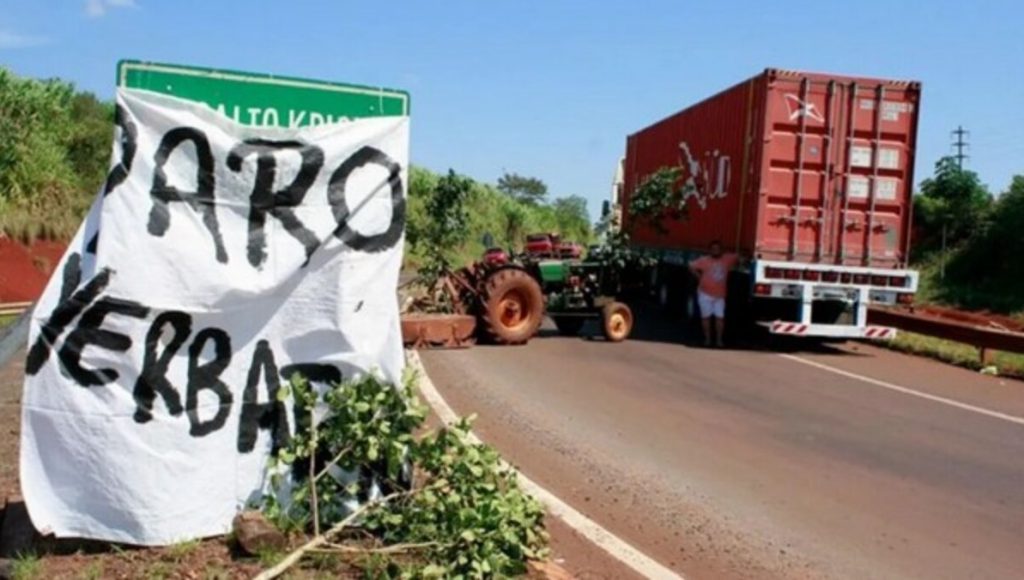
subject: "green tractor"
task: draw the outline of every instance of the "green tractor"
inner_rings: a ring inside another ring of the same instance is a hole
[[[553,242],[548,245],[530,244],[540,236],[530,236],[524,253],[512,260],[503,250],[487,250],[483,260],[461,272],[462,300],[479,319],[478,330],[483,339],[496,344],[524,344],[536,334],[545,315],[551,317],[561,335],[577,335],[587,319],[599,320],[606,339],[613,342],[625,340],[632,331],[634,318],[629,306],[615,300],[622,287],[621,272],[591,255],[582,260],[577,245],[558,242],[557,238],[548,234]]]

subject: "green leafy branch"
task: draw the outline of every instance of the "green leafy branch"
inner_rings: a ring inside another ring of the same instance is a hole
[[[543,508],[520,489],[514,473],[502,465],[496,450],[469,440],[470,418],[416,438],[427,414],[412,392],[415,377],[407,377],[401,389],[371,374],[319,391],[298,375],[278,395],[284,400],[290,396],[304,418],[291,442],[277,453],[269,464],[271,489],[263,500],[263,511],[272,522],[286,530],[313,533],[315,538],[290,556],[292,566],[307,552],[365,553],[384,558],[414,551],[417,564],[403,568],[391,562],[388,574],[415,577],[484,577],[524,573],[527,560],[545,557],[547,537],[543,527]],[[346,529],[358,529],[373,538],[378,545],[367,548],[332,543],[331,539]]]
[[[633,219],[647,223],[662,235],[666,234],[668,230],[665,224],[666,219],[678,220],[685,219],[687,215],[685,188],[679,185],[682,175],[682,169],[678,167],[664,166],[651,174],[632,192],[629,203],[630,215]]]

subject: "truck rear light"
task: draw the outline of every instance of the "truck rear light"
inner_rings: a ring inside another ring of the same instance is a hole
[[[913,304],[915,295],[912,293],[901,293],[897,295],[897,299],[898,303],[905,305]]]
[[[754,294],[760,296],[766,296],[771,294],[771,287],[769,284],[759,283],[754,285]]]
[[[796,269],[784,269],[784,275],[785,279],[792,280],[799,280],[801,277],[801,271]]]
[[[845,284],[850,284],[853,280],[853,275],[849,273],[842,273],[841,276],[841,282]]]
[[[802,276],[804,280],[813,281],[817,281],[820,279],[821,273],[815,270],[803,270]]]
[[[871,276],[871,284],[877,286],[887,286],[889,278],[885,276],[879,275]]]
[[[889,279],[889,286],[894,287],[907,287],[907,278],[898,276],[890,276]]]
[[[765,270],[765,277],[767,278],[780,279],[784,277],[783,269],[774,267],[766,267]]]
[[[822,273],[822,280],[826,282],[837,282],[839,279],[839,273],[830,271]]]
[[[853,283],[862,285],[864,284],[868,284],[870,280],[870,276],[866,274],[853,274]]]

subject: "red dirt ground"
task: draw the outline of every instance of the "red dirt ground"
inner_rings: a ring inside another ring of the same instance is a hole
[[[0,238],[0,303],[23,302],[35,301],[42,292],[49,278],[64,252],[66,244],[62,242],[38,241],[28,246],[9,238]]]

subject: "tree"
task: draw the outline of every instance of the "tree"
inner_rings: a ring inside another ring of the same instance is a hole
[[[1008,190],[1002,194],[994,204],[987,220],[954,255],[949,266],[949,276],[944,289],[943,298],[969,308],[983,308],[1007,312],[1024,310],[1024,238],[1021,234],[1024,229],[1024,174],[1014,177]]]
[[[578,195],[570,195],[572,196],[561,197],[554,200],[552,204],[559,216],[563,216],[568,219],[578,219],[584,221],[589,222],[589,215],[587,211],[587,203],[586,199]]]
[[[74,95],[71,101],[70,113],[73,126],[68,145],[68,159],[79,179],[81,189],[86,193],[95,193],[105,180],[109,165],[114,118],[114,107],[112,103],[99,101],[92,93],[84,92]]]
[[[915,199],[915,222],[919,235],[917,251],[923,253],[946,247],[957,246],[966,240],[981,227],[992,206],[992,196],[980,181],[976,173],[962,169],[953,157],[944,157],[937,162],[934,176],[922,182],[920,193]]]
[[[525,228],[528,216],[526,210],[517,202],[511,200],[501,206],[501,216],[505,245],[509,248],[515,248],[520,242],[526,233]]]
[[[585,242],[589,240],[591,233],[591,229],[586,199],[577,195],[572,195],[555,199],[552,204],[560,233],[568,238],[581,242]]]
[[[497,188],[514,199],[518,201],[532,205],[539,205],[545,200],[548,190],[547,185],[542,181],[536,178],[523,176],[515,173],[506,173],[497,181]]]
[[[989,240],[987,253],[992,266],[990,274],[996,287],[1002,286],[1005,295],[1013,300],[1013,309],[1024,308],[1024,238],[1021,234],[1024,230],[1024,175],[1016,175],[1013,179],[1008,190],[1000,196],[992,214],[991,224],[986,231],[986,236]]]
[[[430,222],[426,206],[432,196],[438,180],[439,176],[431,171],[414,165],[410,165],[406,214],[406,240],[412,252],[418,255],[425,249],[426,244],[422,241]]]
[[[463,245],[469,237],[468,223],[469,217],[466,205],[472,191],[473,182],[449,169],[448,174],[438,179],[425,205],[425,211],[428,221],[422,231],[418,232],[416,240],[421,246],[420,250],[425,259],[419,272],[430,287],[436,284],[437,280],[452,269],[452,252]]]

